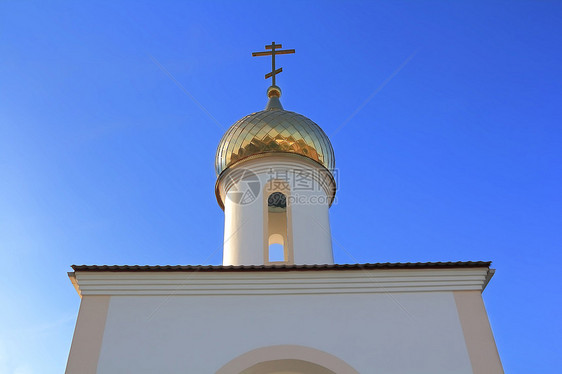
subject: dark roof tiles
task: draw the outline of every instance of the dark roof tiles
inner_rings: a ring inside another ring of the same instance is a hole
[[[317,270],[360,270],[383,269],[412,269],[461,268],[490,267],[491,261],[467,261],[465,262],[432,262],[400,263],[377,263],[355,264],[328,264],[306,265],[288,265],[284,264],[276,265],[247,265],[233,266],[211,265],[72,265],[73,271],[88,271],[131,272],[157,272],[190,271],[195,272],[199,271],[206,272],[226,272],[249,271],[294,271]]]

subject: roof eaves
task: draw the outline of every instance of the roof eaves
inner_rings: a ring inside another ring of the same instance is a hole
[[[106,272],[173,272],[177,271],[194,272],[236,272],[245,271],[249,272],[254,271],[310,271],[314,270],[318,271],[335,270],[362,270],[385,269],[425,269],[448,268],[489,268],[492,261],[460,261],[458,262],[445,262],[385,263],[345,264],[327,264],[305,265],[241,265],[237,266],[207,265],[72,265],[73,271]]]

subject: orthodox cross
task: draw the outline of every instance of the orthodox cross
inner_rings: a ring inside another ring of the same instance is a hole
[[[272,85],[275,86],[276,84],[276,74],[282,73],[282,68],[276,69],[275,66],[275,56],[279,54],[290,54],[295,53],[295,49],[281,50],[282,46],[281,44],[277,44],[273,41],[271,45],[266,45],[265,48],[272,51],[258,52],[253,52],[252,55],[253,57],[262,56],[267,56],[272,55],[272,72],[265,74],[265,79],[272,78]]]

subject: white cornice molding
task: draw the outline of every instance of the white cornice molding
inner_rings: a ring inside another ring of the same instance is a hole
[[[460,268],[458,269],[431,269],[361,270],[258,272],[102,272],[77,271],[69,274],[80,296],[96,295],[137,296],[146,295],[163,296],[186,295],[285,295],[308,294],[353,294],[445,291],[483,291],[490,277],[489,268]]]
[[[244,170],[249,170],[258,175],[264,174],[267,175],[272,173],[285,172],[288,176],[290,171],[297,170],[309,172],[309,176],[313,179],[316,184],[322,188],[326,195],[333,199],[336,192],[336,182],[331,172],[320,164],[304,156],[290,153],[266,153],[243,159],[230,166],[222,172],[217,179],[215,190],[220,205],[222,206],[228,192],[232,187],[236,183],[245,175]]]

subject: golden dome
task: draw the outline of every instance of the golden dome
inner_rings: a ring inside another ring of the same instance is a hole
[[[290,153],[302,155],[320,164],[332,172],[335,166],[335,159],[333,149],[328,137],[318,125],[306,117],[294,112],[284,110],[279,100],[280,91],[278,87],[273,86],[268,89],[269,102],[265,110],[248,115],[233,124],[222,137],[217,150],[215,164],[217,175],[219,175],[226,169],[233,164],[248,157],[262,154],[277,153]]]

